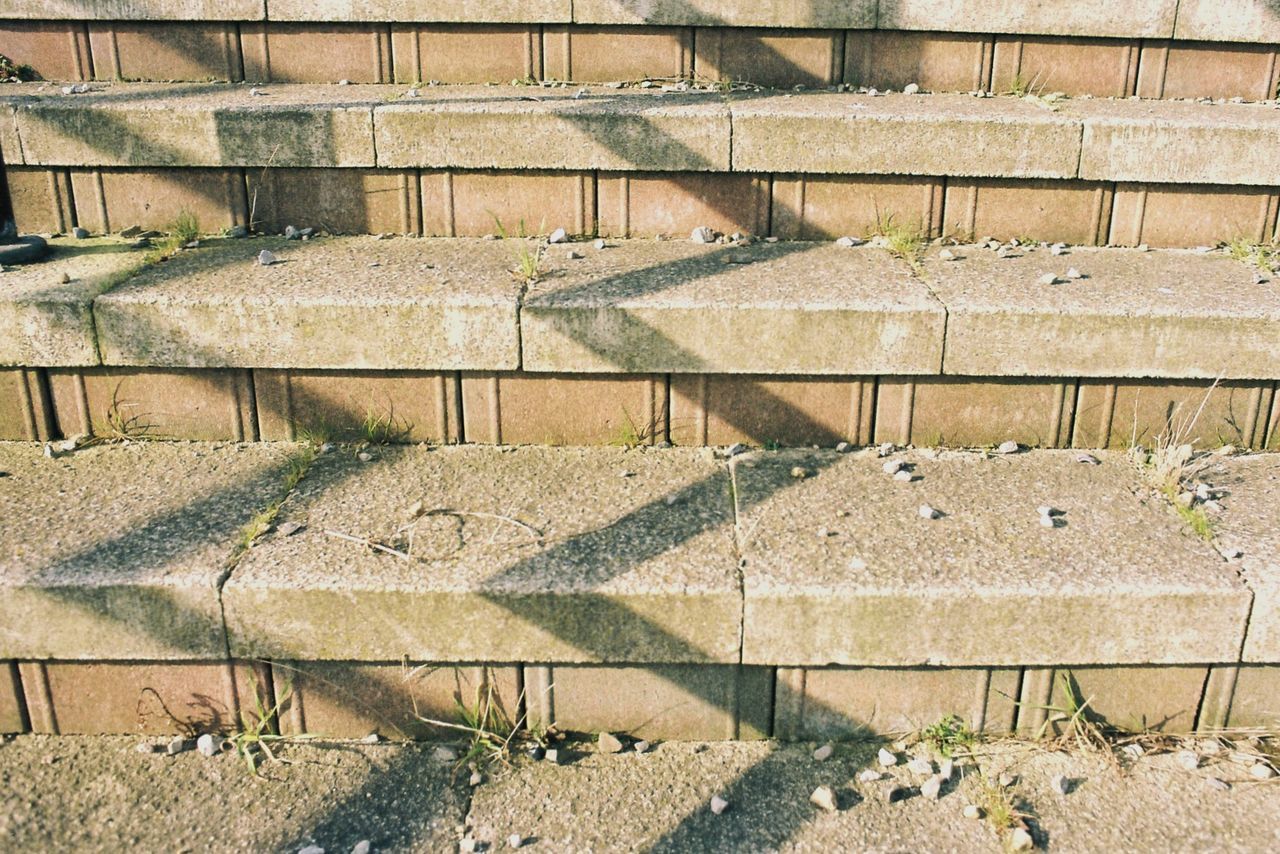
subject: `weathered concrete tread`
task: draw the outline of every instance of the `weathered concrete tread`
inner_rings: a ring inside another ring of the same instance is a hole
[[[274,445],[206,445],[156,442],[85,449],[53,459],[46,458],[37,444],[0,443],[0,612],[0,659],[205,659],[225,656],[225,638],[217,591],[242,528],[258,510],[283,497],[289,447]]]
[[[735,462],[735,488],[744,561],[744,662],[867,665],[907,665],[1171,663],[1238,660],[1252,594],[1212,547],[1190,535],[1159,500],[1143,494],[1136,472],[1122,455],[1108,455],[1100,467],[1078,463],[1073,452],[1050,451],[992,458],[973,452],[898,455],[919,478],[911,483],[894,481],[874,452],[851,455],[798,451],[738,458]],[[1062,512],[1057,528],[1042,527],[1037,511],[1042,504]],[[919,511],[924,504],[945,515],[929,521]]]
[[[512,249],[494,241],[429,241],[359,237],[303,242],[275,238],[209,241],[143,273],[97,300],[95,314],[104,364],[145,366],[412,369],[512,369],[519,365],[517,322],[518,285],[509,271],[513,263]],[[258,262],[261,251],[272,252],[279,262],[266,267]]]
[[[659,662],[736,663],[740,613],[728,471],[706,451],[463,447],[447,449],[382,448],[366,463],[346,452],[323,456],[283,509],[281,520],[306,525],[298,534],[270,537],[246,554],[225,588],[224,599],[233,656],[306,659],[449,661]],[[373,539],[414,555],[412,560],[370,550],[334,534]],[[405,529],[418,510],[412,549]]]
[[[1094,99],[1073,99],[1050,107],[1037,99],[977,98],[956,94],[890,95],[881,97],[833,92],[678,92],[600,87],[450,86],[424,87],[412,98],[406,85],[220,84],[100,83],[84,94],[65,95],[52,84],[10,84],[0,96],[6,163],[40,166],[461,168],[886,174],[1273,186],[1280,182],[1280,161],[1271,156],[1271,142],[1280,131],[1280,113],[1273,105]]]

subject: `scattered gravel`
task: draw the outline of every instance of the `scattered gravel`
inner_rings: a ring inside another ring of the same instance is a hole
[[[812,793],[809,799],[812,804],[828,812],[834,812],[838,811],[838,803],[836,793],[830,786],[824,785],[819,785]]]
[[[713,229],[704,226],[693,229],[690,239],[694,244],[711,244],[716,242],[716,234]]]
[[[279,262],[276,255],[270,251],[264,249],[258,254],[257,259],[258,264],[262,266],[271,266]]]
[[[898,763],[898,757],[885,748],[881,748],[877,755],[877,760],[882,767],[892,767]]]
[[[710,808],[712,813],[716,815],[721,815],[728,809],[730,805],[728,801],[719,795],[714,795],[710,802]]]
[[[830,758],[834,752],[834,746],[829,743],[821,746],[814,751],[813,756],[814,760],[819,762],[823,762]]]
[[[600,732],[598,737],[597,746],[600,753],[609,754],[613,754],[620,753],[623,749],[623,745],[620,739],[608,732]]]
[[[928,504],[922,504],[918,510],[920,517],[927,520],[936,520],[940,518],[942,514],[937,510]]]

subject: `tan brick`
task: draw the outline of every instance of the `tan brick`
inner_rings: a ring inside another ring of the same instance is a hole
[[[93,54],[95,79],[104,80],[175,80],[202,81],[206,80],[237,81],[243,76],[239,36],[235,24],[223,24],[169,21],[161,23],[119,21],[89,24],[89,39]]]
[[[1272,189],[1243,187],[1119,184],[1116,189],[1110,236],[1111,245],[1134,246],[1144,243],[1154,247],[1187,247],[1210,245],[1240,237],[1255,241],[1267,241],[1275,231],[1279,195]]]
[[[376,419],[375,431],[395,441],[422,442],[453,442],[459,438],[460,416],[457,381],[455,373],[394,371],[363,372],[347,371],[288,371],[254,370],[254,385],[260,438],[265,441],[295,441],[309,434],[340,440],[367,439],[366,419]]]
[[[33,732],[64,734],[147,734],[229,732],[237,726],[237,693],[247,693],[252,682],[250,667],[219,661],[193,662],[23,662],[19,665]]]
[[[355,83],[382,83],[391,81],[391,37],[389,25],[352,24],[242,23],[240,27],[245,79],[250,82],[303,83],[334,83],[345,80]]]
[[[737,232],[762,235],[768,228],[769,187],[767,179],[745,174],[735,175],[722,173],[634,174],[600,173],[599,178],[599,234],[612,237],[669,236],[686,237],[695,228],[706,226],[726,234]]]
[[[464,374],[461,378],[466,441],[501,444],[595,445],[606,444],[651,444],[666,439],[666,390],[663,376],[604,376],[584,374]]]
[[[1239,666],[1235,664],[1210,666],[1204,687],[1196,729],[1203,731],[1225,728],[1228,724],[1232,697],[1237,679]]]
[[[66,170],[51,170],[10,166],[4,169],[16,221],[21,233],[59,233],[69,231],[72,224],[72,200],[70,179]]]
[[[247,199],[253,214],[255,228],[270,233],[280,233],[288,224],[300,228],[310,227],[336,234],[396,233],[417,234],[421,232],[419,191],[416,173],[404,170],[340,169],[317,168],[247,170]]]
[[[280,702],[280,729],[287,734],[303,733],[336,738],[361,738],[373,732],[388,738],[457,737],[457,732],[427,724],[419,717],[459,724],[459,702],[469,710],[477,709],[482,697],[488,696],[485,685],[493,687],[493,706],[514,723],[519,717],[520,693],[518,667],[498,665],[414,665],[397,662],[326,662],[276,662],[272,668],[275,693]]]
[[[436,81],[444,83],[500,83],[539,77],[542,63],[542,45],[537,26],[450,25],[421,26],[396,24],[392,26],[391,37],[395,62],[394,79],[402,83]]]
[[[685,28],[635,27],[544,27],[542,39],[545,79],[591,82],[624,81],[651,78],[682,78],[691,76],[693,53],[692,30]]]
[[[998,444],[1011,439],[1025,445],[1043,447],[1064,447],[1070,444],[1070,429],[1076,394],[1074,381],[1057,382],[1022,378],[972,378],[958,377],[896,378],[881,378],[878,384],[875,443],[891,442],[902,445],[979,447]]]
[[[50,369],[50,384],[57,421],[64,434],[110,435],[118,431],[155,438],[212,441],[255,441],[256,424],[250,403],[252,398],[249,373],[242,370],[189,370],[133,368],[96,368],[81,370]]]
[[[1276,47],[1269,45],[1224,45],[1207,43],[1152,41],[1143,44],[1141,70],[1137,85],[1137,94],[1145,98],[1229,98],[1240,97],[1251,100],[1275,99],[1280,81]]]
[[[1048,707],[1062,709],[1086,701],[1093,718],[1127,730],[1145,731],[1190,732],[1194,728],[1208,669],[1203,666],[1116,667],[1108,666],[1027,670],[1024,677],[1017,729],[1024,734],[1037,734],[1046,721]]]
[[[695,664],[618,667],[560,666],[525,668],[526,699],[532,728],[554,724],[561,730],[592,733],[607,731],[648,739],[716,740],[764,738],[769,735],[771,705],[772,673],[768,668]]]
[[[1011,731],[1018,674],[1017,669],[923,668],[901,669],[877,668],[825,668],[805,669],[779,668],[775,706],[775,737],[786,740],[864,737],[868,735],[916,731],[949,715],[957,715],[973,730]]]
[[[1262,664],[1258,665],[1241,665],[1238,670],[1227,723],[1232,727],[1264,727],[1273,729],[1280,724],[1280,665]]]
[[[203,233],[215,233],[234,225],[247,223],[247,206],[243,179],[238,169],[165,169],[72,171],[70,176],[76,202],[77,223],[95,233],[109,233],[136,226],[146,229],[168,230],[178,214],[185,211],[195,215]]]
[[[695,68],[698,77],[713,80],[743,81],[765,86],[788,88],[798,85],[822,87],[838,83],[843,75],[843,33],[838,31],[710,28],[697,30],[695,41]]]
[[[27,723],[21,683],[16,662],[0,661],[0,733],[20,733],[27,731]]]
[[[47,387],[37,370],[19,368],[0,368],[0,440],[44,441],[54,437],[55,429]]]
[[[1022,91],[1035,94],[1061,92],[1071,96],[1126,97],[1134,93],[1139,65],[1139,42],[1123,40],[1033,37],[1029,38],[998,38],[995,42],[991,89],[997,92]]]
[[[1113,192],[1108,184],[1073,181],[1018,181],[949,179],[946,186],[945,219],[942,228],[942,235],[968,241],[987,235],[1002,240],[1016,238],[1084,245],[1105,244],[1109,233]]]
[[[990,84],[993,37],[978,34],[893,31],[848,31],[845,44],[844,82],[850,86],[900,90],[912,82],[931,92],[986,90]]]
[[[816,377],[774,377],[700,374],[671,377],[671,440],[680,445],[729,445],[740,442],[758,445],[833,445],[845,441],[855,444],[870,444],[874,387],[871,379]]]
[[[522,230],[529,234],[545,234],[562,227],[574,235],[594,233],[595,218],[595,189],[593,177],[589,173],[486,171],[469,172],[423,172],[421,179],[421,191],[424,235],[450,237],[481,236],[499,233],[499,222],[510,236],[517,236]]]
[[[91,67],[88,31],[83,23],[70,21],[62,22],[39,21],[23,22],[8,20],[0,22],[0,53],[19,65],[30,65],[40,79],[59,81],[66,80],[88,80]]]
[[[1124,448],[1136,443],[1150,446],[1158,437],[1181,436],[1181,440],[1210,448],[1226,444],[1259,448],[1267,446],[1267,415],[1273,406],[1274,390],[1272,383],[1242,382],[1180,381],[1168,380],[1145,382],[1124,381],[1119,383],[1086,379],[1079,382],[1073,441],[1075,447],[1091,448],[1102,447]],[[1273,446],[1277,438],[1273,433],[1269,440]]]
[[[772,181],[772,235],[789,240],[826,240],[848,235],[869,236],[890,222],[913,229],[926,236],[937,235],[942,216],[943,187],[941,181],[928,178],[906,177],[822,176],[814,177],[779,175]]]

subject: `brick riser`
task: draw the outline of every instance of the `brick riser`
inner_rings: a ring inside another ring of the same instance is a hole
[[[563,731],[622,731],[649,739],[827,739],[909,731],[953,713],[978,730],[1034,735],[1043,727],[1045,706],[1063,704],[1062,678],[1070,678],[1095,712],[1121,727],[1181,732],[1275,725],[1270,702],[1280,688],[1280,665],[1221,665],[997,668],[780,668],[719,665],[587,666],[507,663],[425,666],[395,662],[122,661],[118,662],[0,662],[0,732],[154,734],[234,730],[242,712],[250,720],[280,703],[279,732],[349,738],[375,733],[387,738],[453,738],[450,732],[423,723],[420,718],[451,721],[456,717],[455,693],[468,703],[483,680],[495,686],[505,712],[535,728],[554,723]]]
[[[368,416],[386,420],[392,441],[575,445],[676,443],[683,446],[746,444],[791,446],[895,443],[922,446],[983,447],[1012,439],[1032,447],[1122,448],[1151,441],[1195,417],[1187,438],[1207,447],[1227,444],[1260,449],[1280,449],[1280,413],[1273,381],[1208,381],[950,377],[845,377],[705,375],[630,375],[393,371],[311,371],[111,368],[53,369],[0,369],[0,440],[41,440],[106,431],[110,412],[127,412],[153,437],[189,440],[292,441],[311,432],[347,441],[361,439]]]
[[[513,232],[519,222],[544,233],[563,226],[569,233],[613,237],[685,236],[698,226],[790,240],[819,240],[872,233],[887,219],[933,237],[1027,239],[1083,245],[1190,247],[1240,238],[1267,243],[1276,237],[1280,195],[1274,188],[1172,184],[911,177],[703,173],[635,173],[539,171],[456,171],[316,168],[304,169],[52,169],[10,166],[6,171],[18,221],[26,232],[59,233],[78,225],[98,234],[135,226],[164,230],[183,209],[197,215],[202,228],[211,232],[250,222],[265,232],[309,226],[340,234],[389,233],[472,238],[496,232],[498,221]]]
[[[445,24],[0,21],[0,52],[52,80],[219,80],[261,82],[412,82],[480,83],[527,79],[589,82],[695,76],[711,79],[740,79],[774,87],[847,85],[897,90],[913,82],[930,91],[1006,91],[1016,87],[1103,97],[1274,99],[1280,81],[1275,45],[1139,39],[917,32],[896,30],[765,30],[724,27],[610,27],[575,25],[469,25]]]

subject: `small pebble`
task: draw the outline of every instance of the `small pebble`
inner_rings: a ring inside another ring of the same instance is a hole
[[[1077,268],[1069,268],[1065,275],[1068,280],[1080,280],[1086,277]]]
[[[877,447],[877,452],[879,457],[885,457],[895,452],[896,446],[892,443],[884,443]]]
[[[944,760],[940,763],[938,775],[943,781],[948,781],[952,778],[954,770],[954,763],[952,759],[949,758]]]
[[[843,248],[852,248],[864,245],[866,241],[860,238],[846,236],[836,240],[836,245]]]
[[[507,840],[508,846],[513,849],[519,849],[524,843],[524,838],[519,834],[511,834]]]
[[[562,751],[556,748],[550,748],[545,751],[545,760],[554,764],[560,765],[566,757],[566,754]]]
[[[1249,770],[1250,775],[1256,779],[1263,780],[1270,779],[1276,775],[1275,770],[1270,766],[1264,763],[1259,763],[1252,766]]]
[[[1024,828],[1018,827],[1013,830],[1009,838],[1009,845],[1012,850],[1017,851],[1031,850],[1034,846],[1034,840],[1030,833]]]
[[[839,442],[835,447],[835,451],[842,454],[850,452],[852,450],[852,446],[847,442]]]
[[[909,95],[919,94],[920,90],[920,86],[916,83],[912,82],[903,87],[903,93]]]
[[[712,813],[716,815],[722,815],[729,807],[729,802],[720,796],[715,794],[710,801],[710,808]]]
[[[1076,455],[1075,459],[1077,463],[1092,465],[1100,465],[1101,463],[1099,459],[1091,454],[1085,453],[1081,453]]]
[[[483,784],[485,779],[483,774],[479,771],[475,771],[470,775],[469,784],[472,788]]]
[[[839,809],[836,794],[830,786],[824,785],[820,785],[812,792],[809,800],[814,805],[828,812],[835,812]]]
[[[287,537],[296,533],[303,527],[300,523],[292,521],[287,521],[277,526],[277,532],[280,536]]]
[[[459,758],[459,753],[455,748],[448,746],[437,746],[432,753],[433,759],[442,763],[451,763],[456,762]]]
[[[646,753],[651,749],[651,744],[646,740],[641,740],[634,743],[633,748],[636,753]]]
[[[1016,784],[1018,779],[1017,776],[1007,772],[1000,774],[998,779],[998,783],[1001,787],[1008,788]]]
[[[325,854],[325,849],[316,845],[307,845],[299,850],[298,854]]]
[[[739,443],[735,443],[727,448],[725,452],[725,458],[731,458],[746,453],[750,449],[745,444]]]
[[[694,244],[710,244],[715,242],[716,238],[715,232],[711,228],[704,226],[693,229],[690,239]]]
[[[208,757],[212,757],[218,754],[220,747],[218,742],[213,735],[207,733],[201,735],[197,740],[196,744],[198,752],[203,756]]]
[[[263,249],[259,254],[257,258],[258,264],[262,266],[270,266],[275,264],[278,262],[278,258],[271,251]]]
[[[944,261],[953,261],[957,259],[957,257],[950,249],[944,249],[939,252],[938,258]]]
[[[912,472],[905,469],[902,469],[894,474],[894,480],[900,482],[911,482],[917,478]]]
[[[190,749],[191,745],[187,740],[181,736],[175,736],[168,744],[166,748],[167,755],[172,756],[182,753]]]
[[[370,854],[372,848],[369,840],[359,840],[351,850],[351,854]]]
[[[1052,778],[1051,783],[1052,788],[1059,794],[1065,796],[1069,791],[1070,785],[1068,780],[1064,774],[1057,774]]]
[[[877,760],[882,767],[890,767],[898,764],[898,757],[885,748],[881,748],[877,755]]]
[[[797,465],[790,470],[790,476],[795,479],[803,479],[809,476],[808,470]]]
[[[468,837],[464,837],[459,843],[459,850],[468,854],[472,854],[478,850],[478,843],[474,838]]]
[[[602,250],[606,248],[606,243],[604,239],[596,239],[593,244],[594,248],[597,250]]]
[[[1020,449],[1020,445],[1016,441],[1010,440],[1004,442],[997,447],[996,453],[1003,455],[1008,455],[1017,453]]]
[[[964,807],[963,812],[964,817],[968,819],[981,819],[983,816],[983,810],[978,806],[974,804],[969,804]]]
[[[376,732],[372,732],[361,738],[361,743],[369,745],[381,743],[381,736]]]
[[[369,462],[373,460],[373,455],[366,451],[362,451],[357,454],[357,459],[362,462]]]
[[[858,778],[859,782],[868,783],[875,782],[881,780],[883,777],[882,773],[872,769],[866,769],[859,773]]]
[[[934,771],[933,764],[928,760],[922,757],[914,757],[908,763],[907,768],[913,773],[920,775],[931,775]]]
[[[600,753],[607,754],[613,754],[620,753],[623,749],[623,745],[621,741],[611,733],[607,732],[599,733],[597,745]]]
[[[926,504],[924,504],[919,507],[918,512],[921,518],[929,520],[935,520],[939,519],[941,514],[934,508]]]
[[[902,469],[905,464],[902,460],[891,460],[884,463],[882,468],[885,474],[891,475],[895,475]]]
[[[1229,791],[1231,787],[1230,784],[1225,781],[1215,777],[1208,777],[1205,782],[1211,788],[1218,791]]]
[[[562,228],[557,228],[552,232],[548,238],[548,243],[553,244],[565,243],[568,239],[567,232]]]
[[[70,276],[65,271],[60,275],[59,282],[61,284],[67,284],[72,281]]]
[[[821,746],[814,751],[813,756],[814,760],[820,762],[826,761],[828,759],[833,755],[834,751],[833,745],[828,743]]]
[[[1060,281],[1056,275],[1051,273],[1046,273],[1037,280],[1040,285],[1055,285],[1060,283]]]
[[[941,794],[942,779],[936,775],[929,778],[921,787],[921,793],[927,800],[937,800]]]
[[[539,745],[535,745],[527,751],[528,756],[534,761],[542,761],[546,755],[546,749]]]
[[[1195,753],[1191,751],[1180,751],[1177,755],[1176,760],[1178,765],[1185,770],[1192,771],[1197,769],[1200,764],[1200,757]]]
[[[1050,251],[1051,255],[1060,256],[1066,253],[1067,246],[1062,243],[1056,243],[1050,246]]]
[[[72,235],[77,239],[86,239],[90,237],[90,232],[85,228],[77,226],[72,229]]]
[[[161,748],[156,744],[148,742],[141,742],[135,746],[136,753],[145,754],[153,754],[159,752]]]
[[[1132,759],[1137,759],[1141,757],[1145,754],[1144,748],[1140,745],[1136,743],[1132,743],[1124,746],[1121,750],[1124,754]]]

